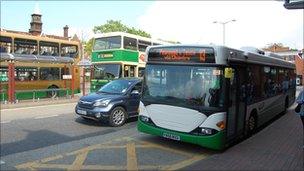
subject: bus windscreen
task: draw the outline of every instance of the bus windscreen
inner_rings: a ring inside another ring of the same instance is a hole
[[[197,63],[215,63],[215,59],[214,52],[213,48],[203,47],[154,47],[156,48],[151,48],[148,53],[148,61],[152,61],[173,62],[178,62]]]

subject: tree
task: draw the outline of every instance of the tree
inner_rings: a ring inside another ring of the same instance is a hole
[[[91,56],[92,51],[93,47],[94,39],[92,38],[90,39],[86,42],[84,42],[85,46],[85,47],[84,51],[86,55]]]
[[[117,32],[124,32],[141,36],[151,38],[151,35],[148,33],[144,31],[139,29],[134,29],[136,28],[132,27],[131,28],[121,23],[121,21],[108,20],[107,23],[99,26],[94,26],[93,32],[96,34],[97,33]]]

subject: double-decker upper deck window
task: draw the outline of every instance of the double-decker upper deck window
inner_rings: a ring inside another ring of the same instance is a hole
[[[1,44],[0,48],[0,52],[3,53],[11,53],[12,51],[12,39],[13,38],[9,37],[0,36],[0,46]]]
[[[125,37],[124,38],[124,49],[137,50],[137,40],[133,38]]]
[[[78,49],[76,45],[62,44],[61,45],[61,56],[65,57],[69,57],[76,58],[78,53]]]
[[[153,42],[153,46],[160,45],[161,45],[161,44]]]
[[[140,40],[138,40],[138,50],[142,52],[146,52],[145,51],[148,46],[151,46],[151,42],[144,41]]]
[[[115,36],[111,37],[107,37],[97,38],[95,39],[94,50],[98,50],[115,49],[119,49],[121,46],[121,36]]]
[[[59,45],[58,43],[50,42],[41,41],[39,44],[40,48],[40,55],[55,56],[59,56]]]
[[[14,41],[14,53],[19,54],[32,54],[36,55],[38,52],[38,48],[37,41],[35,40],[25,39],[15,38]]]

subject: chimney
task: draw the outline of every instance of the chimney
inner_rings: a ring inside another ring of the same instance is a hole
[[[63,26],[64,32],[63,36],[66,38],[68,38],[68,31],[69,27],[66,25],[64,28]]]

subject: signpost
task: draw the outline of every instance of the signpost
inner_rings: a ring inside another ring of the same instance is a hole
[[[82,87],[83,93],[83,97],[85,94],[85,76],[86,78],[85,69],[87,68],[91,68],[89,67],[93,64],[92,63],[89,59],[83,58],[77,65],[81,67],[82,67],[83,71],[82,74],[83,80],[82,78],[83,82]]]

